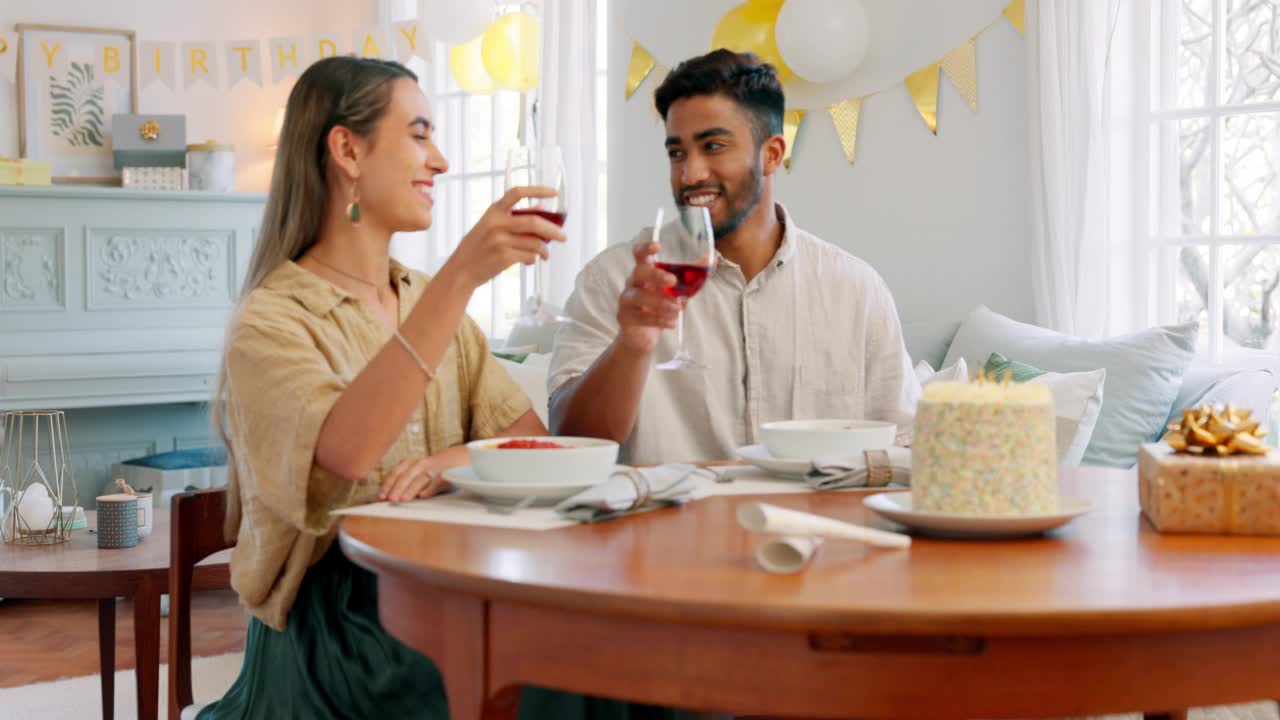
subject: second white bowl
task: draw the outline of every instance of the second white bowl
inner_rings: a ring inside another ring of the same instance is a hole
[[[893,445],[896,435],[896,424],[876,421],[830,419],[826,420],[797,420],[766,423],[761,426],[762,439],[770,454],[776,458],[806,460],[849,457],[866,450],[887,448]]]

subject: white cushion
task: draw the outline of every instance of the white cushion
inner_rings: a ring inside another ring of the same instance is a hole
[[[550,354],[529,354],[523,363],[516,363],[504,358],[495,358],[530,399],[534,409],[544,425],[548,425],[548,394],[546,386],[546,380],[550,359]]]
[[[928,362],[922,360],[914,368],[917,379],[922,386],[937,382],[956,382],[967,383],[970,379],[967,364],[964,358],[960,358],[956,363],[935,372]]]
[[[194,720],[202,709],[208,705],[208,703],[195,703],[182,709],[180,713],[180,720]]]
[[[1055,436],[1060,464],[1071,466],[1080,465],[1094,433],[1103,403],[1103,391],[1106,375],[1104,368],[1092,371],[1072,373],[1047,372],[1032,379],[1028,382],[1046,385],[1053,396],[1055,416]]]

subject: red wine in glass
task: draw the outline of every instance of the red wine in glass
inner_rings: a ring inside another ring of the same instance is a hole
[[[546,210],[538,208],[520,208],[511,210],[511,214],[516,216],[527,215],[532,215],[540,217],[562,227],[566,219],[567,213],[563,212]],[[546,244],[550,241],[545,238],[539,238]]]
[[[676,276],[676,285],[668,287],[662,289],[672,298],[691,297],[697,293],[704,285],[708,277],[709,267],[705,265],[664,262],[659,261],[655,263],[657,267]]]

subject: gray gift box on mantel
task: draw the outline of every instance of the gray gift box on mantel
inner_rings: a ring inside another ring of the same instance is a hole
[[[166,167],[186,168],[186,134],[185,115],[114,114],[112,118],[112,138],[114,165],[118,170],[128,167],[139,168]]]

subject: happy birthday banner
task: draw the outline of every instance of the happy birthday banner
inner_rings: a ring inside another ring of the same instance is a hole
[[[384,26],[369,26],[348,34],[344,32],[316,34],[305,37],[275,37],[265,40],[251,39],[221,43],[198,41],[181,42],[138,42],[137,47],[139,86],[144,89],[156,83],[171,90],[177,90],[179,78],[184,91],[200,83],[215,88],[231,88],[246,80],[262,87],[266,76],[274,85],[296,77],[310,64],[323,58],[346,54],[362,57],[405,61],[414,55],[430,62],[430,43],[418,20],[408,20]],[[99,42],[94,49],[94,64],[106,79],[127,87],[132,74],[130,45],[127,40]],[[64,76],[69,67],[68,52],[56,41],[46,40],[39,43],[37,58],[54,77]],[[18,37],[16,32],[0,33],[0,77],[12,82],[16,80]]]
[[[938,99],[941,77],[945,76],[966,101],[971,111],[977,111],[977,77],[976,50],[977,36],[991,27],[992,23],[938,60],[910,73],[904,80],[915,107],[932,134],[936,136],[938,124]],[[856,155],[857,133],[862,101],[875,93],[840,100],[823,108],[832,120],[847,161],[852,165]],[[654,77],[654,87],[660,85],[670,71],[638,42],[634,42],[626,79],[626,98],[630,100],[647,78]],[[784,136],[787,146],[784,159],[785,167],[790,171],[792,154],[809,110],[800,108],[787,109],[784,118]],[[1001,13],[1020,33],[1025,33],[1025,0],[1012,0]],[[656,109],[651,108],[654,119],[658,118]]]

